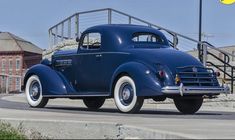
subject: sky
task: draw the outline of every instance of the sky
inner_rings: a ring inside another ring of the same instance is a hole
[[[0,31],[5,32],[10,32],[33,43],[43,49],[47,49],[49,44],[48,37],[48,29],[67,17],[75,13],[90,10],[105,8],[112,8],[161,26],[190,37],[198,39],[199,0],[126,0],[0,0]],[[218,47],[233,45],[235,45],[235,4],[231,5],[224,5],[219,2],[219,0],[203,0],[202,32],[208,37],[203,37],[203,39],[210,42]],[[186,47],[190,48],[190,44],[186,44]]]

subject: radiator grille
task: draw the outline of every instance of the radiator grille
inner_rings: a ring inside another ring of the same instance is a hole
[[[180,79],[184,86],[217,86],[219,85],[214,72],[213,69],[200,67],[190,66],[186,67],[178,67],[177,69],[177,73]]]

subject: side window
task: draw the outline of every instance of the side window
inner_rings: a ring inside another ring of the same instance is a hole
[[[101,34],[99,33],[88,33],[88,35],[87,33],[83,39],[81,47],[81,49],[91,49],[89,50],[95,49],[99,49],[101,46]]]
[[[147,42],[151,43],[164,44],[164,42],[163,38],[162,38],[158,35],[151,33],[134,33],[132,40],[132,41],[137,42]]]

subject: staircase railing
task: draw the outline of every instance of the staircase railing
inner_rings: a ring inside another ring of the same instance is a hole
[[[230,63],[230,57],[235,57],[235,55],[215,47],[207,42],[200,42],[195,39],[189,37],[170,30],[144,20],[116,10],[108,8],[105,9],[101,9],[95,10],[76,13],[60,22],[49,29],[49,47],[46,53],[49,54],[54,51],[58,49],[56,46],[57,44],[66,40],[75,40],[75,38],[79,37],[83,31],[89,27],[102,24],[130,24],[143,25],[158,29],[162,31],[166,36],[169,40],[171,46],[180,50],[185,51],[194,49],[198,51],[198,56],[197,56],[204,66],[212,66],[223,72],[224,80],[230,79],[232,85],[231,88],[233,92],[234,70],[235,69]],[[218,57],[210,51],[215,50],[224,55],[223,59]],[[208,61],[208,57],[211,57],[216,60],[223,64],[220,65],[216,64],[212,61]],[[231,73],[226,70],[231,69]]]
[[[222,82],[228,81],[232,82],[230,83],[231,87],[231,93],[233,93],[234,87],[234,78],[235,80],[234,73],[235,67],[230,64],[230,55],[232,55],[233,58],[233,56],[232,54],[225,52],[221,50],[217,50],[217,51],[222,54],[220,55],[222,56],[221,58],[216,55],[210,51],[212,51],[213,50],[208,50],[208,48],[206,53],[207,55],[206,57],[208,58],[209,56],[213,58],[211,59],[207,59],[206,64],[207,62],[207,66],[211,66],[217,69],[221,72],[222,72],[223,76]],[[213,47],[216,48],[213,45],[207,42],[203,41],[202,43],[207,46],[209,46],[213,48]],[[210,60],[217,61],[219,62],[213,62]],[[215,50],[214,48],[213,51]],[[220,63],[222,64],[219,64]]]

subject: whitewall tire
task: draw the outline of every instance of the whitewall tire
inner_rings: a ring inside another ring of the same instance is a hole
[[[121,76],[117,81],[114,88],[114,97],[115,103],[117,107],[121,112],[126,113],[134,113],[139,112],[143,104],[144,98],[142,97],[138,97],[136,94],[136,87],[135,83],[131,77],[127,76]]]
[[[32,77],[31,75],[27,81],[25,89],[25,93],[27,98],[28,103],[31,107],[40,108],[44,107],[47,104],[48,100],[48,99],[43,97],[42,94],[42,86],[40,80],[37,75],[32,75]]]

